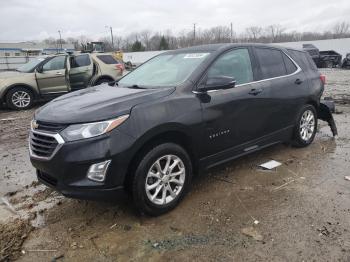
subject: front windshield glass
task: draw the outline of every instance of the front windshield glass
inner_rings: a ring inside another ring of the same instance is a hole
[[[207,58],[210,53],[182,53],[178,54],[167,54],[158,56],[152,59],[131,72],[119,81],[118,84],[124,86],[130,86],[151,87],[151,88],[159,86],[175,86],[180,84],[184,82],[199,65]]]
[[[41,57],[37,58],[36,58],[23,65],[17,69],[17,71],[24,72],[31,72],[34,68],[35,67],[41,62],[45,60],[46,59]]]

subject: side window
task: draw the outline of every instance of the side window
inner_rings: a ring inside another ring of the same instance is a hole
[[[43,65],[43,71],[59,70],[64,69],[65,69],[65,63],[66,57],[64,56],[58,56],[51,59]]]
[[[88,66],[92,63],[91,62],[90,58],[88,54],[83,54],[85,55],[78,55],[73,57],[72,56],[70,61],[71,63],[71,68],[74,68]]]
[[[289,50],[289,53],[291,53],[292,57],[304,71],[312,70],[314,71],[318,71],[317,67],[309,54],[309,53],[301,51],[291,50]]]
[[[287,74],[286,69],[283,58],[282,53],[280,50],[265,48],[255,48],[257,57],[259,61],[261,68],[262,73],[263,75],[263,79],[265,79],[277,77],[282,76]]]
[[[253,80],[253,73],[249,54],[248,49],[244,48],[236,49],[227,53],[223,54],[222,56],[218,58],[210,68],[208,72],[208,77],[219,76],[224,76],[235,77],[237,85],[252,82]]]
[[[117,64],[119,63],[113,56],[109,55],[98,55],[97,58],[101,60],[103,63],[108,64]]]
[[[283,57],[287,72],[287,74],[291,74],[295,72],[297,69],[296,65],[293,62],[287,55],[283,54]]]

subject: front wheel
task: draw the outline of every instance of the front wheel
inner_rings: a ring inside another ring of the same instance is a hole
[[[160,215],[167,212],[176,207],[185,195],[190,187],[192,175],[192,166],[190,158],[185,150],[179,145],[172,143],[164,143],[155,147],[144,155],[137,168],[133,181],[132,192],[135,204],[141,212],[154,216]]]
[[[8,92],[6,96],[6,103],[9,108],[17,110],[24,110],[28,109],[32,106],[34,97],[32,91],[26,88],[22,87],[15,87]]]
[[[316,134],[317,128],[317,114],[315,109],[314,106],[310,105],[305,105],[301,110],[298,116],[297,121],[294,132],[293,145],[297,147],[305,147],[311,144],[313,141]]]

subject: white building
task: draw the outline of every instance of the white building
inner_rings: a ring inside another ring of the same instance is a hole
[[[74,51],[74,44],[62,44],[62,49],[56,45],[47,45],[42,43],[28,42],[21,42],[19,43],[0,43],[0,71],[9,70],[13,70],[24,64],[28,62],[32,59],[37,56],[54,54],[67,51],[72,52]]]

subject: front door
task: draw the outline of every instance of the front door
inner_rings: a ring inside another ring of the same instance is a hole
[[[53,95],[68,92],[69,90],[69,84],[67,81],[67,60],[65,55],[59,55],[61,56],[56,56],[48,60],[41,66],[41,70],[36,71],[36,78],[39,89],[42,95]]]
[[[205,131],[202,147],[205,157],[213,156],[215,158],[214,154],[223,156],[225,158],[229,156],[233,149],[241,145],[243,146],[249,142],[264,135],[265,108],[264,104],[266,100],[260,83],[254,83],[254,78],[251,54],[248,48],[237,48],[225,53],[219,57],[209,69],[204,79],[211,76],[227,76],[236,78],[236,86],[230,89],[210,91],[206,94],[198,96],[201,101]],[[247,145],[247,150],[249,150],[249,145]]]
[[[84,88],[88,86],[89,82],[93,75],[93,63],[89,54],[78,54],[80,55],[75,55],[70,57],[70,64],[71,68],[69,72],[70,82],[72,91]]]

